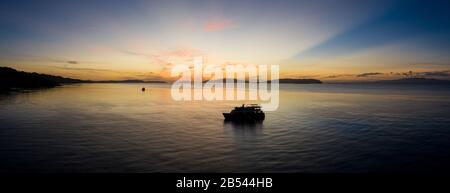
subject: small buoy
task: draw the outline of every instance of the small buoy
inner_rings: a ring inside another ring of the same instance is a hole
[[[142,89],[143,93],[145,91],[145,87],[143,87]]]

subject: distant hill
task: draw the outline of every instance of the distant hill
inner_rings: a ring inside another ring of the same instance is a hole
[[[374,83],[393,84],[450,84],[450,82],[449,80],[445,80],[426,78],[404,78],[402,79],[391,80],[387,80],[375,81]]]
[[[279,79],[279,83],[282,84],[321,84],[322,82],[322,81],[315,79]],[[223,79],[224,84],[227,80],[230,80],[236,82],[237,82],[237,79]],[[208,80],[203,81],[203,83],[209,82],[208,81]],[[249,81],[247,80],[244,82],[248,83]],[[270,83],[271,81],[269,80],[268,82]]]
[[[43,74],[18,71],[14,69],[6,67],[0,67],[0,91],[5,91],[15,89],[30,89],[45,88],[49,88],[57,86],[64,83],[78,83],[83,81],[77,79],[65,78],[59,76],[55,76]]]
[[[284,84],[321,84],[322,82],[322,81],[315,79],[279,79],[279,83]]]
[[[56,76],[44,74],[24,72],[22,71],[18,71],[12,68],[6,67],[0,67],[0,92],[13,90],[28,89],[50,88],[54,87],[62,85],[60,84],[83,83],[167,83],[163,81],[154,81],[132,80],[114,80],[100,81],[82,80],[78,79],[66,78],[60,76]]]
[[[92,81],[90,80],[84,82],[91,83],[168,83],[164,81],[150,81],[138,80],[132,79],[130,80],[108,80]]]

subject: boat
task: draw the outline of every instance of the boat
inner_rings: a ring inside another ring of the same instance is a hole
[[[225,121],[261,121],[265,119],[265,113],[261,110],[261,106],[257,104],[249,104],[247,105],[243,104],[243,105],[239,107],[235,107],[230,113],[223,113],[223,115],[225,119]]]

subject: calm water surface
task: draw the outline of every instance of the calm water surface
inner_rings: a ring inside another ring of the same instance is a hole
[[[266,120],[261,124],[240,124],[224,123],[222,114],[241,102],[176,102],[171,99],[169,84],[77,84],[32,92],[0,95],[0,171],[65,172],[318,172],[395,172],[450,171],[450,88],[446,86],[353,85],[337,84],[307,85],[282,85],[280,92],[280,106],[277,112],[266,112]],[[147,88],[147,92],[141,92],[142,85]]]

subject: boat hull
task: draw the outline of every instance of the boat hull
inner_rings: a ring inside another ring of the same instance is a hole
[[[265,117],[264,113],[223,113],[223,115],[226,121],[240,121],[244,122],[251,121],[261,121],[265,119]]]

